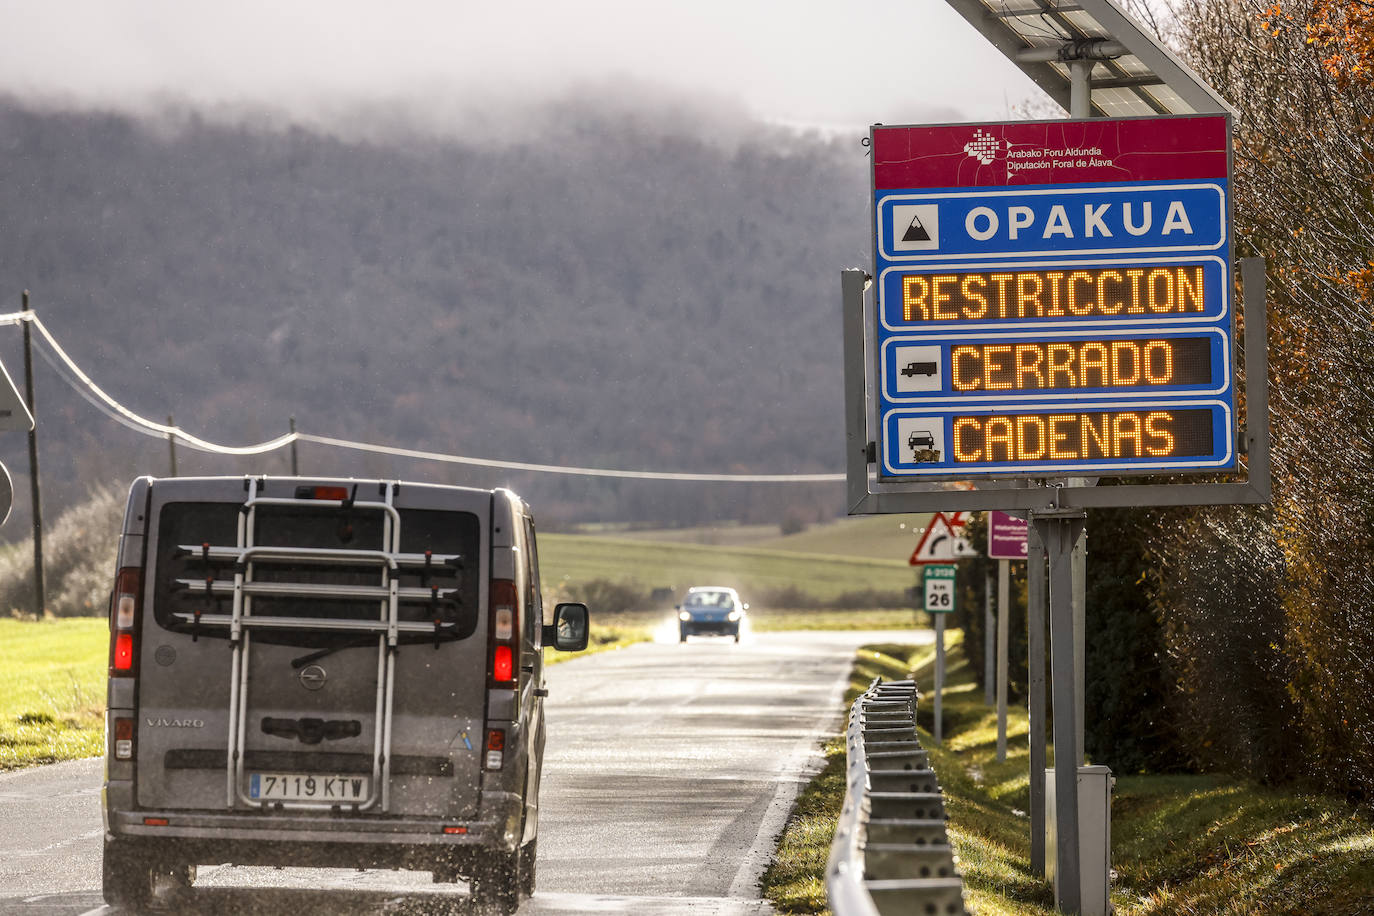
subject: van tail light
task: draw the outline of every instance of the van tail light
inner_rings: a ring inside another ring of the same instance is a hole
[[[110,619],[111,633],[109,673],[113,677],[133,677],[136,673],[136,635],[141,616],[141,598],[142,570],[137,567],[125,567],[118,571],[111,599]]]
[[[120,760],[134,760],[134,719],[126,717],[116,717],[113,724],[113,738],[114,758]]]
[[[490,639],[491,651],[490,678],[492,686],[513,686],[515,679],[517,640],[519,632],[519,616],[518,595],[515,583],[510,580],[492,580],[490,584]]]
[[[490,770],[498,770],[502,768],[504,761],[505,729],[489,729],[487,733],[485,760],[485,769]]]
[[[512,647],[505,645],[497,645],[494,650],[493,669],[493,679],[499,682],[511,682],[513,678],[513,656]]]

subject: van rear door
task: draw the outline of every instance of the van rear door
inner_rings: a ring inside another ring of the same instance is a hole
[[[485,558],[488,553],[490,492],[447,487],[266,478],[157,480],[150,489],[142,642],[139,653],[136,799],[141,807],[274,813],[278,811],[470,817],[479,801],[486,684]]]

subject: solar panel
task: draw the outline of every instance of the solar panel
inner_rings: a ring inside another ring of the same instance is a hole
[[[948,0],[949,4],[1064,108],[1069,111],[1072,81],[1071,60],[1093,60],[1089,77],[1092,115],[1113,117],[1162,114],[1235,113],[1234,109],[1157,38],[1111,0]]]

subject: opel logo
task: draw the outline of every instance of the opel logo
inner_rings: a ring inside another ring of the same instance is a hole
[[[298,676],[301,683],[308,690],[319,690],[324,686],[327,678],[327,674],[324,668],[319,665],[311,665],[301,670]]]

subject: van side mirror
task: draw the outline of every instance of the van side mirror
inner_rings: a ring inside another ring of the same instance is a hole
[[[581,651],[587,648],[589,632],[589,611],[586,605],[581,603],[560,603],[555,608],[554,623],[544,626],[542,645],[551,646],[560,651]]]

